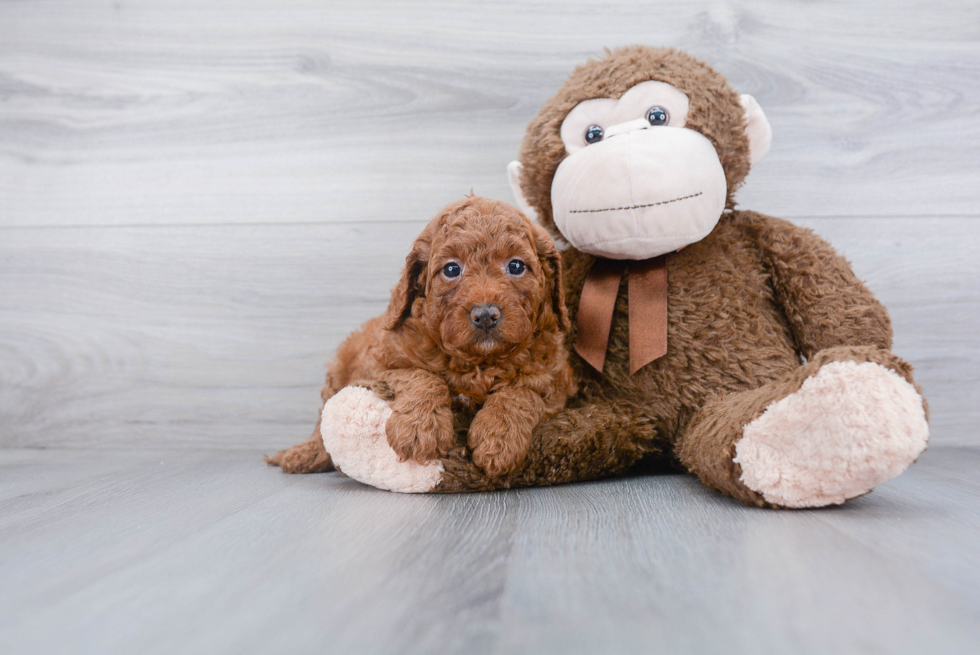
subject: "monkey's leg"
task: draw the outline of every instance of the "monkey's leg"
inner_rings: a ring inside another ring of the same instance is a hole
[[[443,493],[483,491],[501,488],[543,486],[597,479],[624,473],[643,457],[663,452],[665,445],[658,440],[658,433],[651,420],[634,412],[629,406],[614,401],[594,400],[586,405],[568,408],[535,426],[524,464],[512,473],[499,479],[489,479],[474,465],[464,448],[459,448],[443,461],[445,471],[441,484],[433,491]]]
[[[883,481],[900,474],[927,447],[928,431],[925,403],[911,379],[911,367],[892,353],[872,347],[835,347],[817,353],[812,360],[784,378],[757,389],[717,397],[707,403],[695,417],[675,447],[678,458],[706,484],[750,505],[800,508],[837,504],[864,494]]]
[[[442,493],[484,491],[501,488],[554,484],[599,478],[624,472],[641,457],[658,451],[657,432],[650,420],[636,415],[626,406],[611,402],[598,401],[585,406],[566,409],[535,428],[524,466],[507,476],[491,479],[473,464],[466,446],[465,425],[457,435],[457,444],[446,458],[422,464],[411,461],[401,462],[388,444],[384,427],[392,411],[386,401],[364,387],[347,387],[327,402],[323,414],[324,441],[339,470],[365,484],[398,492],[431,492]]]

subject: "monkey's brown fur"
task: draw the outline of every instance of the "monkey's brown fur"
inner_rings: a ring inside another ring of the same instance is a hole
[[[701,62],[679,51],[634,46],[617,50],[577,68],[529,126],[521,150],[523,192],[544,226],[559,236],[553,220],[550,192],[556,168],[567,155],[558,130],[565,116],[580,101],[600,97],[617,98],[634,85],[649,80],[668,82],[689,96],[690,107],[685,126],[705,135],[714,145],[727,176],[727,208],[710,236],[668,256],[668,353],[630,376],[628,346],[628,308],[625,276],[616,304],[604,373],[600,375],[573,353],[572,362],[579,389],[566,409],[538,425],[523,469],[493,480],[468,461],[465,450],[457,447],[442,461],[446,471],[436,492],[487,490],[510,486],[548,485],[620,474],[641,462],[686,467],[708,485],[751,505],[767,505],[760,495],[742,484],[740,466],[732,460],[744,426],[761,415],[768,405],[796,391],[825,364],[836,361],[873,362],[889,368],[913,384],[910,366],[890,352],[892,333],[888,313],[853,273],[847,261],[810,231],[776,218],[734,208],[733,195],[749,171],[749,150],[739,98],[720,75]],[[572,248],[563,253],[566,297],[570,316],[576,316],[583,283],[595,258]],[[574,326],[566,341],[570,347],[575,338]]]
[[[364,383],[390,400],[393,412],[386,425],[387,441],[402,460],[412,458],[421,463],[446,455],[455,445],[454,420],[469,425],[466,444],[480,470],[492,478],[510,472],[523,462],[534,428],[540,420],[557,414],[574,388],[563,337],[569,326],[561,277],[561,259],[549,235],[508,204],[470,196],[445,208],[431,221],[414,244],[385,315],[373,319],[343,342],[329,370],[322,394],[324,402],[346,385]],[[333,465],[321,442],[318,423],[310,440],[267,459],[287,471],[329,471]],[[500,319],[491,329],[481,331],[470,318],[471,307],[492,304],[500,309]],[[462,274],[453,279],[441,274],[444,265],[452,260],[462,266]],[[527,266],[520,276],[507,274],[506,266],[517,258]]]

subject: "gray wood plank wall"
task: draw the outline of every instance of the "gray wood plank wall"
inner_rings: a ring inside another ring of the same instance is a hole
[[[469,191],[510,201],[504,168],[516,156],[525,125],[576,64],[608,47],[634,43],[678,46],[708,61],[762,103],[774,128],[774,146],[738,194],[741,205],[811,226],[841,249],[894,314],[897,352],[911,360],[932,407],[935,442],[977,443],[980,354],[974,330],[980,315],[980,6],[971,0],[895,2],[596,2],[302,2],[294,0],[207,3],[0,1],[0,446],[278,447],[306,436],[314,421],[324,363],[344,334],[382,309],[412,238],[439,207]]]

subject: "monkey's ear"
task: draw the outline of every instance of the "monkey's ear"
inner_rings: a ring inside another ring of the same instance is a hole
[[[743,93],[740,97],[741,104],[745,112],[745,132],[749,142],[749,152],[750,165],[754,165],[766,155],[770,148],[772,137],[772,129],[759,103],[750,95]]]
[[[558,320],[560,330],[565,333],[570,329],[570,323],[567,308],[565,302],[565,292],[562,271],[562,258],[553,241],[545,230],[537,225],[533,225],[536,252],[546,280],[546,290],[550,297],[553,310]]]
[[[535,210],[527,201],[522,190],[520,178],[523,170],[522,162],[514,160],[507,166],[508,180],[515,198],[518,208],[532,221],[537,222],[537,214]]]
[[[406,258],[406,264],[398,284],[392,289],[390,304],[384,316],[383,327],[387,330],[393,330],[401,326],[411,315],[414,302],[418,297],[424,297],[425,288],[426,284],[424,278],[428,264],[429,242],[421,237],[414,244],[412,250]]]

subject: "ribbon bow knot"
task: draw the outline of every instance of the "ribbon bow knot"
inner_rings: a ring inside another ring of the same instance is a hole
[[[574,348],[583,359],[601,373],[604,366],[616,300],[622,277],[628,267],[629,339],[630,373],[634,373],[648,363],[667,353],[667,283],[666,254],[646,260],[632,261],[615,260],[596,258],[583,287],[577,318],[578,331]]]

